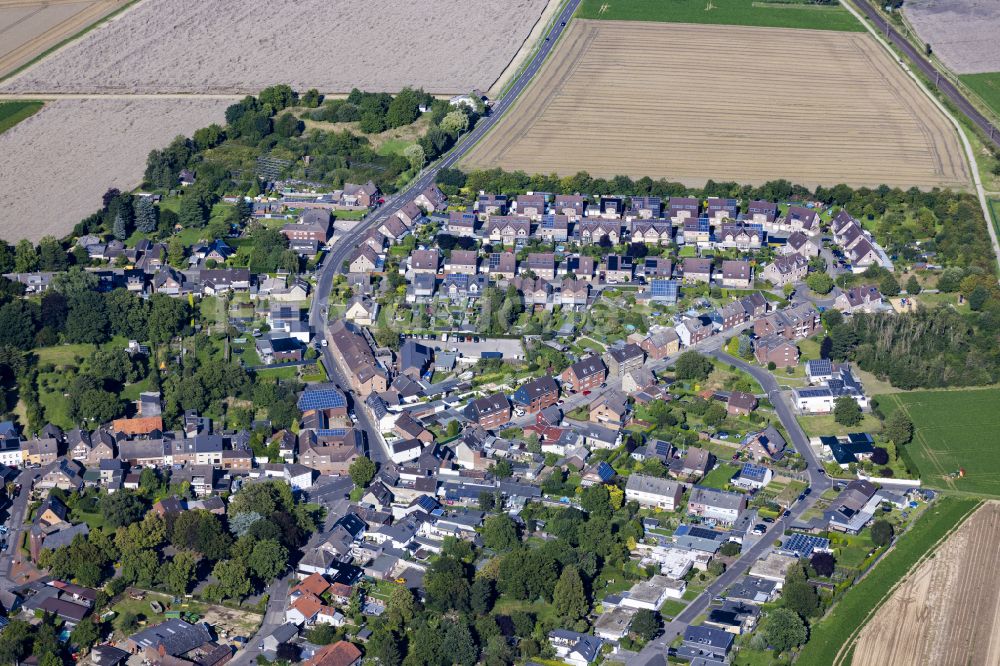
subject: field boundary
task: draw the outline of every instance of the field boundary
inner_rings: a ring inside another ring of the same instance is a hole
[[[488,94],[492,97],[498,98],[503,96],[531,63],[547,36],[551,34],[557,20],[570,0],[549,0],[548,4],[532,27],[521,46],[488,89]],[[542,31],[535,40],[531,41],[532,34],[537,26],[545,19],[545,14],[551,10],[552,14],[547,21]],[[511,67],[523,54],[523,60],[511,71]],[[499,84],[501,88],[493,93]]]
[[[975,189],[978,196],[995,256],[998,268],[1000,268],[1000,243],[994,225],[988,223],[991,215],[974,152],[968,138],[964,132],[960,123],[947,107],[930,90],[913,70],[891,46],[872,26],[861,14],[850,0],[840,0],[842,6],[848,9],[876,40],[885,49],[894,57],[901,68],[917,85],[939,110],[953,125],[965,150]]]

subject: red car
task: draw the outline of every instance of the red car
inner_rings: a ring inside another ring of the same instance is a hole
[[[583,396],[589,396],[591,393],[591,391],[589,390],[585,390],[581,392]]]

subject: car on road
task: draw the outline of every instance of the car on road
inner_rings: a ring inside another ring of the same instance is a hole
[[[589,390],[585,390],[581,392],[583,396],[589,396],[591,393],[591,391]]]
[[[565,403],[565,399],[559,399],[556,404],[560,406],[564,405]]]
[[[803,492],[803,496],[804,495],[808,496],[812,491],[811,487],[807,487]]]
[[[767,524],[771,524],[775,522],[773,518],[768,517],[764,517],[763,519],[762,517],[762,521]]]
[[[785,510],[782,515],[784,517],[788,517],[790,516],[790,512],[789,510]]]
[[[806,496],[805,493],[799,494],[798,501],[802,501],[804,500]]]
[[[756,524],[751,533],[758,536],[765,534],[766,530],[767,530],[767,526],[763,524]]]

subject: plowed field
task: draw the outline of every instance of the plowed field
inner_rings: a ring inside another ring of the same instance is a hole
[[[1000,664],[1000,560],[996,557],[1000,542],[1000,502],[989,502],[982,507],[923,564],[904,581],[863,630],[854,652],[853,666],[994,666]]]
[[[872,38],[866,34],[768,28],[575,20],[556,50],[514,108],[462,163],[466,169],[499,167],[567,176],[583,169],[595,176],[663,177],[697,187],[709,179],[756,183],[783,178],[808,186],[837,184],[919,186],[964,185],[970,177],[955,129]]]

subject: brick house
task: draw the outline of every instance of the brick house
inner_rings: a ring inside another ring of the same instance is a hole
[[[563,371],[561,377],[567,389],[577,393],[592,390],[596,388],[605,381],[607,370],[602,360],[596,356],[590,356],[573,364]]]

